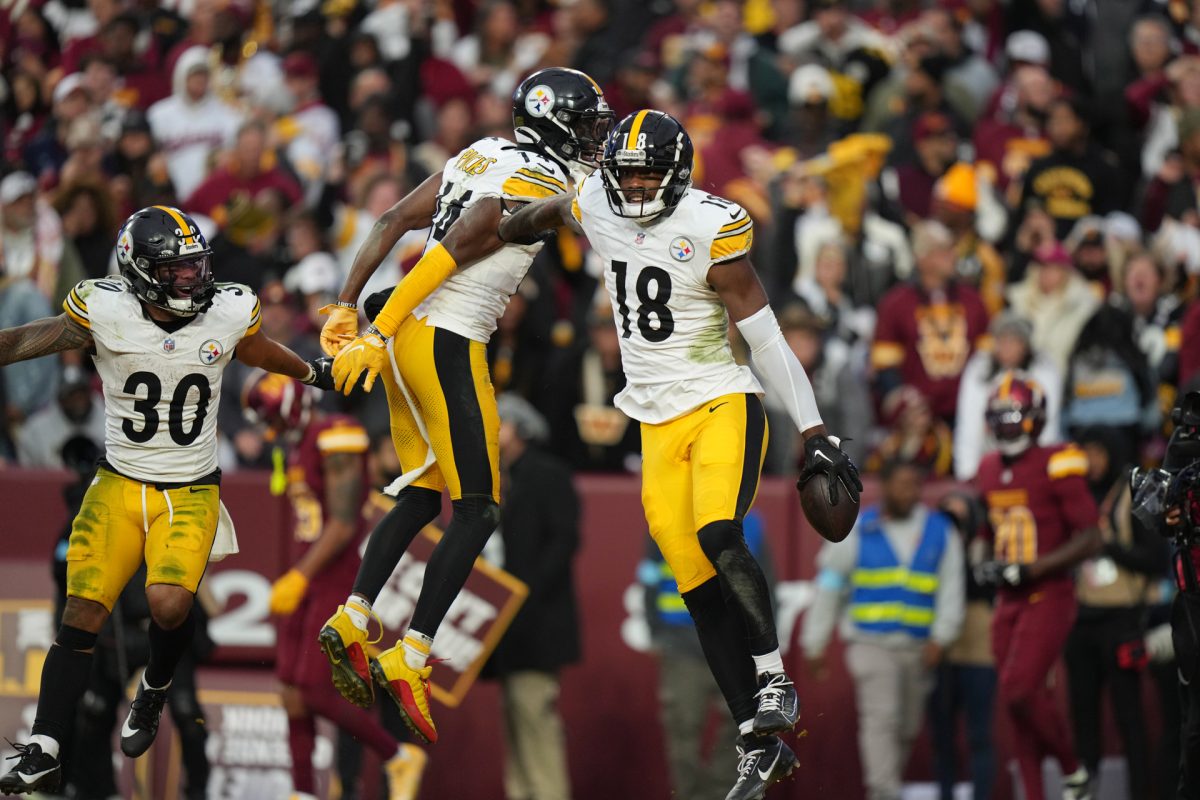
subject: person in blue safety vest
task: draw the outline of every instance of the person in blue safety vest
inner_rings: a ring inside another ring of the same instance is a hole
[[[827,672],[827,648],[838,619],[842,616],[841,637],[847,644],[846,663],[855,687],[858,711],[858,735],[868,800],[897,800],[901,797],[903,771],[913,742],[920,729],[934,673],[945,649],[957,640],[965,612],[963,545],[949,517],[919,502],[926,472],[918,464],[890,461],[882,471],[883,503],[865,508],[849,536],[840,543],[825,543],[818,555],[817,589],[813,605],[805,615],[802,644],[811,669],[819,679]]]
[[[652,540],[648,538],[645,558],[638,566],[638,581],[644,590],[644,605],[653,650],[659,661],[659,701],[673,797],[695,800],[724,800],[728,790],[727,777],[735,762],[727,746],[738,734],[727,714],[719,713],[725,702],[707,664],[690,614],[679,592],[675,577]],[[761,566],[768,584],[773,589],[775,581],[761,515],[752,509],[743,519],[743,532],[749,550]],[[716,733],[706,759],[704,746],[709,719],[714,709],[718,711]]]

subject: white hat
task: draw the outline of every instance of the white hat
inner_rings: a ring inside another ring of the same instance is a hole
[[[1107,235],[1113,238],[1140,242],[1142,238],[1142,229],[1136,218],[1126,212],[1112,211],[1105,218],[1105,231]]]
[[[332,255],[324,252],[316,252],[306,256],[287,272],[283,281],[284,287],[289,291],[309,295],[324,292],[338,292],[342,278],[340,267]]]
[[[1047,66],[1050,61],[1050,46],[1045,37],[1034,31],[1028,30],[1014,31],[1008,36],[1005,49],[1006,55],[1010,63],[1017,61]]]
[[[0,204],[8,204],[35,192],[37,188],[37,181],[29,172],[17,171],[8,175],[0,181]]]
[[[788,89],[788,100],[790,104],[797,105],[805,104],[816,96],[828,102],[834,91],[834,86],[831,78],[827,70],[817,64],[809,64],[797,68],[790,77]]]
[[[83,84],[84,79],[82,73],[76,72],[64,76],[56,85],[54,89],[52,98],[54,103],[58,103],[65,99],[73,92],[78,89],[86,91],[86,87]]]

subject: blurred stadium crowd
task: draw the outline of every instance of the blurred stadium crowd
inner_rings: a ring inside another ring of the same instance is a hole
[[[1200,352],[1179,345],[1200,327],[1200,305],[1191,301],[1200,264],[1200,3],[1057,0],[745,0],[579,0],[550,4],[530,0],[270,3],[251,0],[22,0],[0,8],[2,179],[0,186],[0,328],[52,314],[76,280],[113,271],[112,241],[122,218],[147,203],[174,203],[209,225],[218,279],[245,282],[261,293],[267,332],[305,355],[316,355],[317,310],[331,299],[375,218],[478,135],[510,136],[510,93],[521,76],[542,65],[573,65],[598,79],[619,117],[646,105],[664,109],[683,120],[698,147],[697,185],[745,205],[759,229],[754,256],[790,341],[812,376],[829,428],[852,438],[853,457],[870,469],[897,456],[922,462],[936,474],[970,479],[986,444],[981,410],[988,380],[1001,368],[1023,364],[1049,389],[1052,415],[1044,440],[1103,431],[1124,464],[1162,440],[1163,409],[1200,370]],[[622,384],[617,344],[585,242],[564,230],[542,254],[511,304],[489,349],[495,384],[528,397],[551,421],[551,446],[581,471],[636,470],[637,432],[609,403]],[[3,369],[2,462],[33,467],[58,466],[60,444],[76,433],[101,438],[99,402],[89,364],[49,358]],[[240,419],[237,401],[222,404],[225,469],[270,464],[261,438]],[[394,283],[420,253],[425,233],[415,231],[399,243],[367,291]],[[787,425],[779,424],[767,466],[773,472],[793,470],[797,451]],[[359,397],[351,406],[375,432],[387,426],[384,404]]]

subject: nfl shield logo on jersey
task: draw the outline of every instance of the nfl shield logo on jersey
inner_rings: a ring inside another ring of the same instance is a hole
[[[162,343],[162,347],[163,351],[167,353],[173,353],[176,347],[175,339],[169,337],[164,339]]]
[[[695,252],[693,243],[687,237],[676,237],[671,243],[669,248],[672,257],[677,261],[684,262],[691,260]]]
[[[646,236],[644,232],[639,232],[635,237],[634,241],[635,245],[639,246],[643,244]]]
[[[218,341],[211,339],[204,342],[200,347],[199,354],[201,361],[206,365],[210,365],[219,359],[223,352]]]

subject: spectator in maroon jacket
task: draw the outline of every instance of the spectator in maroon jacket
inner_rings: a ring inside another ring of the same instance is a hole
[[[883,186],[885,194],[897,207],[900,220],[909,227],[931,216],[934,185],[956,160],[959,140],[951,120],[943,114],[934,112],[919,116],[913,126],[912,136],[916,157],[914,162],[902,165],[884,174]]]
[[[275,164],[275,155],[267,150],[267,130],[261,122],[253,121],[244,125],[239,131],[233,150],[229,153],[225,164],[212,172],[183,203],[184,209],[210,217],[222,228],[229,219],[229,208],[236,203],[254,202],[260,194],[272,190],[282,195],[286,207],[292,207],[302,202],[301,188],[294,179]]]
[[[882,403],[890,392],[906,384],[916,387],[927,399],[934,414],[952,424],[959,381],[967,360],[986,332],[988,324],[987,312],[977,292],[955,278],[954,237],[942,223],[926,221],[913,229],[912,241],[916,265],[916,281],[891,288],[881,301],[871,356],[877,402]]]

